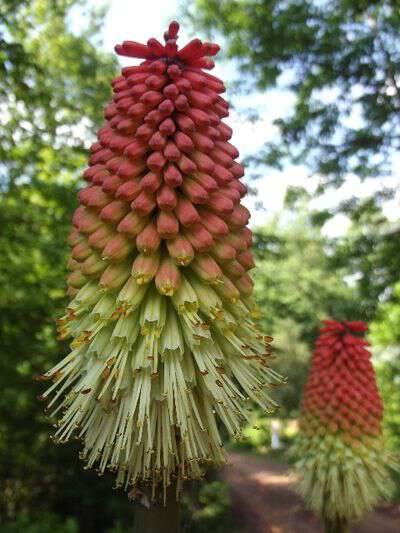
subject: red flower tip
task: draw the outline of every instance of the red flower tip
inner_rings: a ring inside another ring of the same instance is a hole
[[[169,25],[168,29],[164,34],[165,45],[162,45],[156,38],[150,38],[145,45],[134,41],[125,41],[121,44],[115,45],[115,51],[119,55],[142,59],[146,60],[141,64],[148,67],[155,62],[163,62],[169,65],[172,73],[175,67],[178,78],[179,67],[185,66],[195,68],[213,69],[215,63],[209,58],[216,55],[219,52],[220,46],[214,43],[203,42],[198,39],[194,39],[179,50],[176,42],[178,38],[179,24],[177,21],[172,21]],[[161,67],[157,66],[156,70],[159,71]]]
[[[365,348],[369,344],[358,335],[368,329],[367,325],[360,321],[346,321],[324,320],[313,355],[309,377],[303,392],[302,409],[303,426],[312,423],[312,419],[319,419],[320,424],[333,432],[332,428],[337,427],[344,433],[356,437],[358,433],[365,435],[372,435],[379,434],[382,415],[382,407],[376,382],[374,370],[370,360],[370,352]],[[235,282],[240,291],[244,290],[239,283]]]

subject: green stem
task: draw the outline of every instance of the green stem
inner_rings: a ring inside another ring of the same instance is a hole
[[[341,519],[337,518],[336,520],[331,520],[325,519],[324,523],[325,529],[325,533],[350,533],[350,523],[349,521],[345,519]]]
[[[167,490],[166,499],[166,503],[165,507],[162,502],[151,503],[149,508],[148,508],[141,504],[137,505],[135,512],[134,533],[180,533],[180,506],[176,499],[176,494],[175,487],[171,487]]]

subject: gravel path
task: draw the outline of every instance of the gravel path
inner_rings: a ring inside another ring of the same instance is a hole
[[[224,469],[222,474],[223,478],[229,485],[231,489],[233,505],[233,513],[236,526],[235,531],[242,533],[323,533],[323,528],[319,520],[311,513],[304,510],[302,503],[294,490],[295,479],[288,471],[288,467],[263,457],[255,457],[240,453],[231,453],[230,458],[231,466]],[[362,522],[353,526],[352,533],[400,533],[400,506],[393,505],[380,508],[374,512],[369,513]]]

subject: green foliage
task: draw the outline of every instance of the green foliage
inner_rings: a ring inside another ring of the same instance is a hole
[[[280,134],[279,143],[267,145],[259,160],[280,167],[286,159],[305,163],[314,172],[320,173],[326,182],[337,185],[343,182],[346,173],[352,172],[361,177],[377,176],[390,170],[390,157],[399,147],[399,129],[400,91],[398,81],[400,69],[400,48],[397,36],[400,18],[397,4],[391,0],[379,0],[374,2],[341,0],[311,0],[303,2],[296,0],[198,0],[194,3],[187,3],[187,11],[192,22],[206,30],[223,34],[228,57],[237,59],[242,73],[251,76],[257,86],[263,90],[277,85],[291,89],[296,97],[292,112],[276,121]]]
[[[311,224],[307,202],[301,205],[296,205],[296,212],[287,210],[283,212],[263,228],[259,228],[255,234],[255,252],[258,266],[254,272],[256,299],[262,311],[263,329],[271,334],[275,339],[274,345],[277,351],[277,359],[275,363],[279,371],[288,378],[288,385],[280,389],[277,394],[282,416],[294,416],[298,413],[299,399],[305,378],[313,344],[322,319],[329,317],[343,318],[351,316],[355,319],[362,318],[364,313],[363,306],[357,299],[357,292],[343,280],[348,272],[344,265],[338,269],[335,264],[335,242],[321,235],[320,231]]]
[[[56,515],[48,513],[42,515],[38,520],[33,522],[29,516],[24,514],[19,515],[14,522],[2,525],[1,528],[2,533],[19,533],[22,531],[25,533],[79,533],[78,524],[74,518],[67,518],[64,522]]]
[[[393,299],[393,286],[399,280],[400,262],[400,232],[398,222],[390,222],[382,213],[380,208],[374,200],[369,199],[355,207],[350,207],[352,221],[352,225],[345,238],[336,247],[332,265],[336,268],[345,268],[353,277],[353,283],[357,289],[359,296],[363,303],[364,320],[370,322],[375,317],[379,300],[385,301]]]
[[[270,449],[271,435],[269,429],[269,424],[270,420],[268,418],[260,416],[255,418],[254,423],[256,425],[245,425],[243,432],[243,437],[239,440],[233,442],[232,445],[233,449],[238,450],[250,450],[263,453]]]
[[[190,531],[190,533],[207,533],[211,530],[216,533],[227,533],[232,530],[232,525],[229,514],[230,506],[230,498],[228,488],[223,482],[214,480],[204,484],[194,486],[191,492],[184,494],[183,503],[183,513],[184,531]]]
[[[400,438],[400,316],[400,282],[394,286],[394,296],[392,301],[381,303],[378,309],[377,317],[371,326],[371,343],[376,346],[375,355],[377,377],[381,393],[384,400],[384,427],[385,439],[388,447],[399,462]],[[400,498],[400,472],[396,472],[396,476],[397,497]]]

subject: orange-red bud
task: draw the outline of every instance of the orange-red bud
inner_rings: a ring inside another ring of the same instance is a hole
[[[173,213],[169,211],[160,211],[157,218],[157,230],[161,237],[165,239],[169,239],[174,237],[178,234],[179,230],[179,224],[177,219]]]
[[[119,222],[129,211],[129,209],[125,202],[120,201],[116,200],[110,203],[102,209],[100,213],[100,217],[103,221],[108,222],[115,224]]]
[[[197,275],[200,279],[208,283],[215,284],[221,282],[222,278],[222,272],[220,268],[216,262],[211,256],[205,254],[201,254],[196,256],[192,262],[191,261],[190,267]]]
[[[117,228],[118,232],[128,235],[133,237],[140,233],[147,223],[147,219],[143,217],[136,212],[131,211],[122,219]]]
[[[203,252],[208,250],[214,245],[214,240],[212,236],[200,222],[189,227],[185,232],[186,236],[196,251]]]
[[[107,245],[103,248],[102,258],[113,262],[117,262],[122,260],[128,257],[131,252],[135,249],[135,241],[126,237],[122,234],[118,234],[110,240],[108,241]]]
[[[160,209],[165,211],[172,210],[176,207],[177,203],[177,195],[174,189],[167,185],[163,185],[157,193],[157,204]]]
[[[155,279],[155,283],[157,288],[159,292],[167,296],[172,296],[179,287],[181,282],[181,277],[179,268],[176,265],[169,257],[164,257],[161,262],[160,266],[157,272]]]
[[[154,255],[145,255],[140,253],[135,259],[132,266],[132,277],[136,280],[138,284],[145,284],[153,279],[159,267],[160,261],[160,255],[158,251]]]
[[[136,243],[137,249],[145,255],[154,253],[160,246],[161,238],[157,230],[156,224],[151,220],[146,226],[137,236]]]
[[[179,266],[185,266],[189,264],[192,260],[194,256],[194,251],[192,246],[189,241],[185,238],[181,236],[178,236],[174,238],[167,241],[167,248],[170,255]]]

